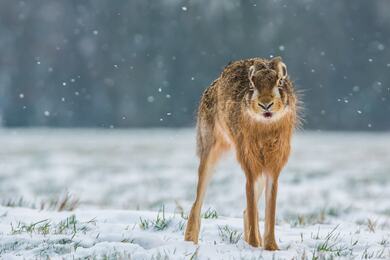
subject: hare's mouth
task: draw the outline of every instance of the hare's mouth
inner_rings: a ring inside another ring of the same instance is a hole
[[[273,114],[271,113],[273,112],[267,112],[263,113],[263,116],[266,118],[271,118]]]

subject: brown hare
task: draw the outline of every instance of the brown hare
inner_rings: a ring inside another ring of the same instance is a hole
[[[204,92],[199,107],[197,121],[197,153],[200,158],[196,198],[189,216],[185,234],[185,240],[197,243],[200,229],[200,213],[207,185],[209,181],[212,169],[222,154],[230,148],[234,148],[238,160],[246,176],[246,209],[243,216],[244,222],[244,237],[246,242],[255,247],[263,246],[267,250],[278,250],[274,232],[275,220],[276,200],[279,174],[287,162],[290,151],[290,141],[297,122],[297,99],[293,85],[287,74],[287,69],[280,56],[270,60],[257,58],[236,61],[227,65],[218,79],[213,82]],[[257,204],[265,186],[265,223],[264,238],[262,241],[259,229],[259,221]]]

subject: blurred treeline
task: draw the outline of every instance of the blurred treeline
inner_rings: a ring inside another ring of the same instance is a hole
[[[316,129],[373,130],[390,129],[390,1],[384,0],[265,1],[239,0],[158,1],[154,0],[107,1],[99,0],[39,0],[29,1],[1,0],[0,6],[0,115],[4,126],[118,127],[171,126],[190,126],[194,124],[195,111],[202,91],[218,76],[224,66],[231,60],[257,56],[266,57],[281,55],[287,64],[289,73],[297,88],[304,91],[306,128]]]

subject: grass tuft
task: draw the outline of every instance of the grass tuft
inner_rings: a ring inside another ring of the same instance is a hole
[[[367,226],[370,232],[375,233],[377,225],[377,221],[376,220],[372,220],[368,218],[367,221]]]
[[[202,215],[203,218],[208,219],[216,219],[218,218],[218,214],[216,210],[214,209],[208,208]]]
[[[313,255],[312,259],[322,259],[324,258],[323,254],[326,253],[330,254],[330,258],[336,257],[347,256],[347,255],[352,253],[352,251],[346,246],[340,243],[340,238],[339,240],[340,233],[336,233],[336,231],[339,227],[339,225],[337,225],[326,235],[323,242],[319,243],[313,251]],[[317,233],[317,238],[319,238],[318,234]],[[356,241],[354,244],[358,243]]]
[[[71,235],[71,241],[79,232],[83,232],[84,234],[91,229],[90,225],[96,225],[95,219],[85,222],[81,222],[77,220],[75,215],[72,215],[61,221],[56,224],[47,219],[42,220],[37,222],[27,224],[27,223],[18,222],[16,226],[11,222],[11,235],[27,233],[31,235],[36,234],[47,236],[45,235],[53,234],[57,235],[60,234]]]
[[[242,236],[242,232],[240,232],[236,230],[234,230],[227,225],[223,226],[218,226],[219,235],[223,241],[227,242],[231,244],[237,244],[239,240],[240,240]]]
[[[368,251],[368,248],[366,248],[363,253],[362,255],[362,259],[388,259],[388,256],[386,256],[384,248],[379,250]]]
[[[146,230],[149,229],[149,220],[145,219],[144,219],[140,217],[140,222],[139,226],[142,230]]]
[[[168,218],[166,218],[165,213],[165,208],[163,205],[161,209],[158,213],[156,217],[156,219],[152,220],[145,219],[140,217],[140,221],[139,226],[142,230],[147,230],[150,228],[151,228],[155,231],[161,231],[167,229],[172,219]]]
[[[65,211],[74,211],[78,207],[79,203],[79,199],[74,196],[68,192],[66,192],[58,198],[51,199],[46,201],[42,201],[37,204],[33,202],[25,200],[23,197],[16,199],[10,199],[2,200],[0,204],[7,207],[20,207],[36,209],[44,210]]]

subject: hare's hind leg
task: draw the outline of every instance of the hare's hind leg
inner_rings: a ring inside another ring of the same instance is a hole
[[[198,240],[200,228],[200,215],[203,202],[206,190],[208,184],[214,167],[221,155],[227,148],[225,144],[219,140],[216,140],[214,136],[208,140],[212,143],[208,143],[199,149],[198,150],[200,158],[200,162],[198,170],[198,180],[196,198],[191,210],[188,220],[185,235],[185,241],[193,241],[194,243],[198,243]],[[198,141],[198,145],[202,145],[202,142]]]

